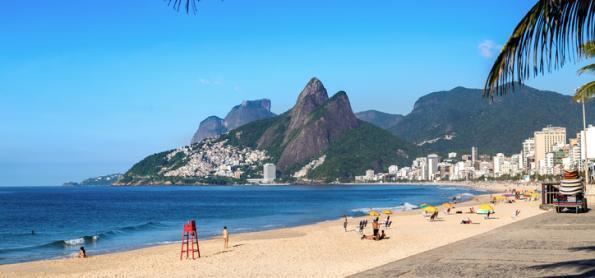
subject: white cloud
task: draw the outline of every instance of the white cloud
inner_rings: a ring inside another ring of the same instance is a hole
[[[224,83],[223,79],[219,78],[199,78],[198,81],[201,85],[210,86],[220,86],[224,85]]]
[[[478,46],[478,48],[480,55],[486,58],[490,58],[492,57],[500,51],[501,46],[490,40],[483,40]]]

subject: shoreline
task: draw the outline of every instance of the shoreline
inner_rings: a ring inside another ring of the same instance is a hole
[[[366,244],[391,243],[401,243],[397,240],[402,236],[412,237],[409,233],[414,232],[402,229],[403,221],[415,226],[427,226],[427,222],[419,216],[420,209],[396,212],[391,218],[396,222],[392,228],[387,230],[387,235],[392,236],[397,231],[404,234],[394,236],[395,241],[363,241],[359,239],[359,234],[354,237],[353,233],[342,233],[342,219],[328,220],[304,225],[241,233],[231,235],[232,250],[223,252],[219,244],[221,240],[216,238],[201,240],[201,250],[205,249],[206,256],[191,264],[179,261],[179,242],[142,247],[130,250],[113,252],[96,255],[84,260],[70,258],[50,259],[12,264],[0,265],[0,272],[23,276],[115,276],[124,273],[128,276],[136,276],[136,274],[128,272],[128,268],[138,268],[137,264],[143,264],[143,257],[155,258],[164,262],[158,263],[153,260],[154,265],[159,265],[165,268],[173,268],[165,272],[158,272],[164,275],[172,271],[172,275],[180,275],[187,276],[195,272],[177,273],[175,269],[189,267],[193,270],[204,268],[203,262],[212,260],[217,257],[226,257],[231,262],[245,264],[227,253],[261,253],[263,249],[257,245],[267,246],[264,250],[275,250],[275,254],[292,255],[294,261],[306,260],[305,264],[315,263],[309,255],[302,259],[303,252],[283,251],[277,244],[291,244],[285,241],[304,241],[293,247],[300,249],[307,248],[311,242],[327,237],[320,234],[323,230],[341,237],[340,241],[345,241],[344,237],[348,235],[346,246]],[[381,260],[385,263],[426,251],[452,242],[453,238],[448,241],[441,240],[430,240],[420,246],[409,246],[408,252],[394,256],[387,256],[392,260]],[[322,273],[296,273],[296,276],[324,275],[338,277],[359,272],[381,264],[374,262],[363,263],[358,267],[354,266]],[[500,220],[488,220],[487,225],[458,225],[458,219],[454,221],[456,229],[465,228],[471,226],[475,233],[454,237],[457,241],[476,234],[486,232],[496,227],[510,223],[512,221],[492,225]],[[287,273],[286,268],[277,269],[277,272],[269,272],[265,269],[251,269],[248,273],[240,269],[230,276],[273,276]],[[519,219],[542,213],[535,202],[522,202],[523,211],[527,211]],[[489,194],[475,196],[466,202],[457,204],[457,208],[464,209],[489,199]],[[134,261],[130,266],[123,266],[116,263],[119,267],[116,272],[110,272],[97,265],[112,264],[117,260]],[[231,275],[211,268],[207,272],[199,271],[196,276]],[[449,218],[460,218],[460,215],[447,215],[441,214],[445,221],[436,222],[431,224],[441,225],[445,222],[454,223]],[[350,228],[359,220],[370,217],[367,216],[349,218]],[[336,258],[327,263],[338,263],[344,258]],[[342,242],[330,247],[331,251],[346,242]],[[244,245],[256,246],[256,250],[248,250]],[[464,214],[462,216],[479,219],[477,215],[471,215]],[[515,205],[503,204],[496,207],[497,214],[500,206],[506,207]],[[510,211],[502,215],[503,219],[509,216]],[[360,247],[346,252],[360,251]],[[261,259],[266,259],[266,254],[260,254]],[[369,234],[370,226],[364,231]],[[277,258],[268,258],[274,262]],[[213,250],[221,251],[212,254]],[[192,265],[203,265],[196,268]],[[534,206],[525,208],[529,204]]]

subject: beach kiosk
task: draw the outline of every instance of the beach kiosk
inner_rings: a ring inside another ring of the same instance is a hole
[[[187,260],[191,255],[191,256],[194,261],[196,253],[199,259],[200,257],[200,251],[198,241],[198,237],[195,220],[191,220],[184,224],[183,228],[182,237],[182,243],[181,247],[180,260],[182,260],[184,253]]]
[[[565,171],[559,183],[552,183],[542,184],[542,203],[554,206],[557,213],[561,212],[565,208],[574,208],[576,213],[587,211],[587,202],[584,196],[585,187],[583,180],[579,175],[578,171]]]

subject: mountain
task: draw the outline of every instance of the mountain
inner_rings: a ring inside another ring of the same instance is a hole
[[[207,138],[215,139],[227,132],[248,123],[258,120],[272,117],[276,115],[270,111],[271,105],[271,101],[268,99],[261,99],[257,100],[252,100],[244,101],[239,105],[234,106],[224,119],[222,119],[216,116],[210,116],[201,122],[191,141],[191,144],[198,143]]]
[[[457,152],[470,153],[471,146],[477,146],[481,153],[493,154],[499,152],[510,154],[520,152],[522,140],[533,136],[534,131],[540,130],[547,125],[567,127],[567,137],[574,137],[582,125],[581,105],[573,102],[570,96],[564,95],[549,91],[542,91],[526,86],[518,85],[515,92],[501,97],[496,97],[492,100],[483,98],[481,90],[458,87],[451,90],[431,93],[422,97],[417,100],[411,113],[407,114],[399,123],[389,129],[393,134],[421,146],[428,152],[436,152],[444,154],[451,151]],[[595,111],[595,103],[591,102],[587,106],[587,111]],[[595,113],[588,113],[590,122],[595,121]]]
[[[224,120],[216,116],[210,116],[203,120],[200,124],[198,129],[191,140],[191,144],[198,143],[207,138],[218,138],[223,134],[228,131],[225,125]]]
[[[227,115],[224,120],[225,127],[229,130],[232,130],[241,126],[248,123],[258,120],[275,116],[275,114],[270,111],[271,107],[271,101],[268,99],[262,99],[258,100],[253,100],[243,101],[240,105],[234,106],[230,112]]]
[[[229,140],[231,144],[263,150],[277,163],[277,167],[284,176],[291,176],[295,172],[311,162],[324,157],[324,163],[310,172],[307,176],[321,180],[333,180],[338,178],[342,180],[350,180],[356,175],[361,175],[366,169],[385,170],[390,164],[407,165],[417,153],[416,147],[379,128],[358,119],[352,111],[347,94],[341,91],[329,98],[326,90],[320,80],[313,78],[301,92],[294,107],[281,115],[274,118],[253,122],[228,133],[223,137]]]
[[[359,112],[355,114],[358,119],[368,122],[374,125],[384,129],[389,129],[395,126],[402,121],[404,117],[403,115],[386,113],[375,110],[369,110],[365,111]]]
[[[321,81],[313,77],[301,92],[293,108],[278,116],[257,120],[239,127],[228,132],[217,139],[208,139],[195,144],[151,155],[136,164],[117,183],[130,185],[147,184],[243,183],[246,179],[261,177],[263,164],[270,162],[277,164],[278,176],[281,181],[291,181],[296,178],[320,181],[352,181],[356,175],[363,175],[366,170],[386,171],[389,166],[395,164],[400,166],[409,165],[419,152],[417,147],[398,138],[389,132],[356,118],[352,110],[347,94],[341,91],[329,98],[326,90]]]

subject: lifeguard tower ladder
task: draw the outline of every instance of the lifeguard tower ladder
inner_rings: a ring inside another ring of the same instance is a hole
[[[195,252],[200,259],[200,252],[198,240],[198,237],[195,220],[191,220],[184,224],[183,228],[182,237],[182,243],[181,248],[180,259],[181,261],[185,252],[187,260],[190,256],[190,252],[193,260],[195,259]]]

